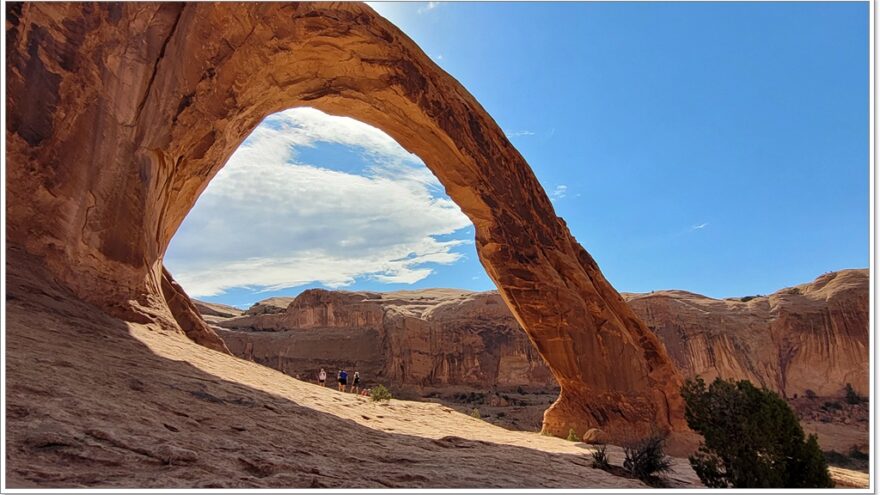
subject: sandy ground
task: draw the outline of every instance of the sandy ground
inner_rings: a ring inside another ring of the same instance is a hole
[[[7,290],[7,487],[643,487],[642,483],[590,467],[589,446],[526,432],[513,432],[470,417],[442,405],[394,400],[382,404],[296,380],[279,372],[198,346],[180,335],[151,326],[131,324],[107,317],[90,306],[70,299],[64,290],[43,280],[36,269],[9,268]],[[684,458],[676,460],[671,486],[694,486],[699,482]],[[611,447],[611,464],[622,463],[622,450]]]

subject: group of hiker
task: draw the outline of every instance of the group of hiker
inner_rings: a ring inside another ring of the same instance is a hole
[[[360,389],[360,375],[358,371],[355,370],[350,387],[349,392],[364,395],[369,395],[369,389]],[[337,373],[338,390],[341,392],[345,392],[348,385],[348,372],[344,369],[340,369]],[[322,367],[318,375],[318,380],[321,386],[326,386],[327,372]]]

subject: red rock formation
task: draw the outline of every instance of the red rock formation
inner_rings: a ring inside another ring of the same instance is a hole
[[[294,298],[290,297],[275,297],[263,300],[256,303],[246,310],[245,314],[254,316],[258,315],[267,314],[283,313]]]
[[[313,379],[321,367],[334,371],[340,367],[360,370],[366,384],[383,383],[396,389],[454,387],[485,389],[496,387],[512,389],[517,387],[546,388],[556,386],[551,374],[497,292],[478,293],[447,289],[381,293],[310,290],[298,296],[285,313],[218,320],[215,324],[228,329],[265,330],[260,332],[217,330],[234,354],[308,380]]]
[[[41,258],[49,271],[79,297],[129,321],[159,321],[173,329],[183,317],[174,318],[164,295],[162,257],[169,241],[203,189],[249,132],[268,114],[295,106],[311,106],[331,114],[349,116],[383,129],[408,150],[419,155],[474,224],[477,248],[483,266],[561,385],[561,397],[545,414],[545,430],[559,435],[598,426],[612,434],[684,428],[678,374],[659,341],[631,311],[555,212],[538,180],[495,122],[460,84],[434,64],[408,37],[362,4],[261,3],[169,3],[139,4],[21,3],[7,6],[7,241]]]
[[[230,352],[226,345],[208,325],[202,317],[194,304],[185,293],[181,287],[163,266],[162,283],[161,290],[170,312],[181,330],[192,340],[206,347],[219,351],[228,353]]]
[[[841,396],[846,383],[851,383],[859,393],[867,394],[869,383],[869,277],[868,270],[846,270],[824,274],[812,282],[780,290],[771,295],[750,298],[717,300],[682,291],[659,291],[648,294],[624,294],[625,298],[636,312],[663,340],[670,355],[687,376],[701,375],[709,381],[715,377],[746,379],[791,397],[809,390],[824,396]]]
[[[307,291],[283,314],[218,320],[221,327],[250,331],[220,331],[232,353],[307,379],[320,367],[357,366],[372,378],[397,387],[466,387],[484,391],[493,387],[553,387],[557,385],[497,292],[476,293],[443,289],[396,293],[367,293]],[[658,334],[685,377],[746,379],[791,397],[810,390],[822,396],[841,396],[846,383],[851,383],[860,394],[867,395],[869,362],[868,343],[869,310],[868,299],[868,270],[847,270],[823,275],[811,283],[785,288],[769,296],[718,300],[684,291],[666,290],[643,294],[623,294],[631,307]]]

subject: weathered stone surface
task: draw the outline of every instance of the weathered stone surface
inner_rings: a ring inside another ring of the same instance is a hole
[[[235,331],[218,331],[234,354],[310,380],[320,367],[359,367],[366,376],[398,388],[417,387],[463,387],[483,391],[498,387],[555,387],[555,381],[496,291],[481,293],[443,289],[395,293],[357,293],[316,290],[304,292],[284,314],[218,320],[215,324]],[[842,396],[846,383],[851,383],[860,394],[867,395],[868,379],[869,278],[867,270],[846,270],[822,275],[810,283],[782,289],[768,296],[719,300],[680,290],[665,290],[644,294],[622,294],[632,308],[660,337],[685,377],[746,379],[791,397],[810,390],[821,396]]]
[[[607,443],[607,437],[604,432],[600,429],[596,428],[592,428],[585,432],[582,438],[582,442],[589,444],[603,444]]]
[[[181,330],[192,340],[206,347],[219,351],[229,353],[229,350],[223,341],[205,321],[194,304],[185,293],[178,283],[174,280],[169,272],[163,267],[161,290],[169,310]]]
[[[265,314],[270,314],[283,313],[294,299],[293,297],[274,297],[257,302],[244,312],[245,314],[255,316]]]
[[[162,255],[175,231],[203,189],[249,132],[268,114],[293,106],[311,106],[331,114],[349,116],[383,129],[406,149],[419,155],[474,224],[477,248],[482,264],[562,387],[560,398],[545,414],[545,430],[560,435],[601,425],[608,433],[684,429],[682,401],[677,393],[680,377],[659,341],[631,311],[554,211],[544,189],[500,128],[463,87],[441,69],[399,30],[362,4],[262,3],[200,3],[110,4],[26,3],[8,5],[7,40],[7,240],[42,258],[49,271],[79,297],[131,322],[159,322],[173,329],[188,316],[173,318],[169,304],[163,291]]]
[[[683,291],[658,291],[648,294],[624,294],[631,307],[662,339],[670,355],[686,376],[700,375],[709,381],[717,377],[746,379],[791,397],[811,390],[821,396],[841,396],[847,382],[862,394],[868,394],[869,381],[869,272],[864,269],[826,273],[809,283],[783,289],[768,296],[718,300]]]
[[[309,290],[297,297],[285,313],[218,320],[215,325],[237,331],[217,330],[234,354],[308,380],[314,380],[319,369],[324,368],[332,373],[341,367],[350,370],[359,370],[366,385],[381,383],[399,389],[418,389],[452,387],[479,389],[528,387],[542,389],[556,386],[551,374],[497,292],[480,293],[448,289],[380,293]]]
[[[222,304],[212,303],[192,299],[193,303],[201,315],[204,317],[212,316],[220,318],[229,318],[241,316],[245,312],[232,306]]]

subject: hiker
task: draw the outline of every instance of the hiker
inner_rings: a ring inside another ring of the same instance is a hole
[[[340,392],[344,392],[347,384],[347,372],[343,369],[338,372],[338,382],[339,384],[338,389]]]
[[[355,371],[350,391],[352,393],[357,393],[359,389],[360,380],[360,376],[358,371]]]
[[[322,387],[326,386],[325,384],[327,376],[326,370],[322,368],[320,371],[318,376],[319,382],[322,386]]]

